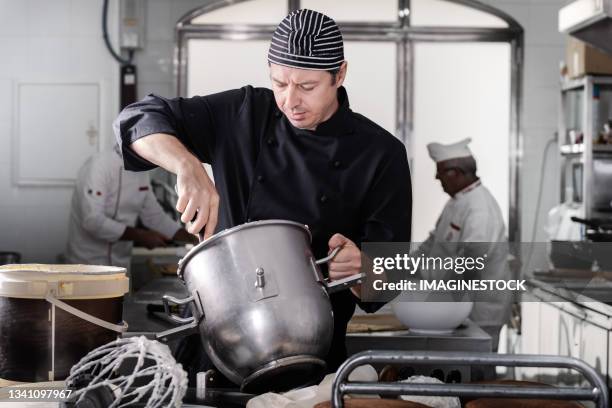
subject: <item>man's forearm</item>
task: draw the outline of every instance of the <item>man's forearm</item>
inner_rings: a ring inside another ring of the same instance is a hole
[[[177,138],[172,135],[160,133],[156,133],[141,138],[132,143],[130,147],[139,155],[145,159],[177,175],[182,168],[190,166],[201,166],[200,162]]]

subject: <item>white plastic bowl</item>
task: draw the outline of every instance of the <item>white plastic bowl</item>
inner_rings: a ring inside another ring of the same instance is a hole
[[[392,308],[395,315],[410,331],[429,334],[448,334],[462,324],[469,315],[473,306],[473,302],[435,302],[399,301],[396,299],[392,304]]]

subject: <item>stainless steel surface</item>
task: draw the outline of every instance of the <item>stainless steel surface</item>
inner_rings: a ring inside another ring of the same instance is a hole
[[[530,294],[536,298],[536,301],[553,302],[558,302],[561,308],[571,308],[571,313],[581,318],[596,321],[599,325],[607,330],[612,330],[612,282],[587,279],[548,278],[538,275],[537,279],[528,279],[527,284],[530,288]]]
[[[576,0],[562,8],[559,12],[558,17],[558,21],[559,31],[573,36],[593,46],[609,53],[612,53],[612,25],[612,0]]]
[[[514,18],[498,9],[474,0],[447,0],[494,15],[507,23],[509,28],[417,27],[410,26],[410,13],[404,13],[411,8],[410,0],[398,0],[398,20],[392,23],[339,23],[345,40],[354,41],[392,41],[398,44],[397,73],[398,91],[396,97],[396,135],[404,142],[411,152],[412,142],[413,104],[413,59],[412,46],[415,41],[449,42],[458,41],[493,42],[508,42],[511,46],[511,91],[509,176],[510,180],[509,203],[509,238],[511,242],[520,241],[521,229],[519,207],[519,190],[521,167],[520,159],[523,145],[521,126],[524,36],[522,27]],[[193,10],[177,21],[174,66],[177,95],[186,96],[187,67],[188,61],[187,44],[190,39],[199,38],[240,40],[269,39],[275,27],[264,25],[194,25],[190,22],[196,17],[214,10],[240,2],[245,0],[216,0]],[[294,10],[300,6],[299,0],[288,0],[288,10]]]
[[[596,402],[599,408],[608,408],[608,388],[596,370],[581,360],[570,357],[535,355],[511,355],[482,353],[440,352],[427,352],[367,351],[351,357],[339,368],[332,389],[332,407],[340,408],[344,407],[343,396],[349,394],[412,395],[514,398],[529,398],[565,400],[586,400]],[[348,377],[356,367],[374,363],[418,365],[419,364],[452,364],[518,367],[549,367],[575,369],[589,382],[590,388],[560,387],[524,387],[454,384],[375,383],[348,382]]]
[[[317,265],[320,265],[328,262],[332,260],[342,248],[343,247],[338,247],[334,249],[328,256],[315,261],[316,266]]]
[[[194,302],[193,295],[186,298],[180,299],[174,297],[169,295],[163,295],[162,300],[164,308],[165,313],[171,320],[178,323],[183,324],[193,323],[196,317],[182,318],[173,314],[170,309],[170,303],[177,305],[183,305],[188,304]]]
[[[333,317],[330,303],[324,283],[319,279],[321,275],[310,249],[311,235],[303,224],[280,220],[267,220],[244,224],[219,233],[196,246],[179,264],[179,271],[195,301],[195,308],[204,315],[199,325],[199,331],[206,351],[217,368],[232,381],[239,384],[265,366],[278,360],[294,356],[309,356],[322,360],[327,354],[333,333]],[[257,269],[265,271],[265,284],[259,288],[255,283]]]
[[[265,281],[264,272],[263,268],[257,268],[256,271],[256,278],[255,287],[258,288],[263,288],[265,285]]]
[[[488,352],[492,350],[491,337],[477,325],[469,320],[460,326],[450,334],[428,334],[414,333],[409,330],[389,331],[381,331],[366,333],[348,333],[346,341],[348,353],[352,355],[365,350],[415,350]]]

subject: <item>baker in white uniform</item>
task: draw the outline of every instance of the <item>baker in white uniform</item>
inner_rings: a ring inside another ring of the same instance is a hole
[[[134,243],[151,249],[166,246],[171,239],[186,242],[193,242],[194,236],[188,233],[176,222],[164,212],[152,191],[148,174],[144,172],[129,172],[124,169],[122,160],[115,149],[96,154],[86,161],[79,171],[72,201],[69,225],[69,237],[65,256],[68,263],[109,265],[124,267],[129,266],[132,247]],[[138,217],[147,229],[135,228]]]
[[[488,189],[483,185],[476,174],[477,168],[476,162],[468,146],[470,138],[451,144],[429,143],[427,147],[430,156],[436,163],[436,177],[440,182],[443,189],[450,197],[436,223],[435,228],[420,248],[421,252],[434,256],[433,252],[441,251],[442,246],[436,247],[435,243],[458,243],[444,247],[443,251],[454,250],[458,253],[453,256],[467,256],[463,252],[476,249],[478,253],[469,255],[482,256],[486,255],[485,270],[480,274],[480,279],[508,279],[509,273],[507,258],[507,241],[506,230],[499,205]],[[500,330],[509,317],[512,297],[506,293],[484,293],[476,298],[470,318],[492,336],[494,350],[496,349]],[[467,246],[459,243],[482,243],[477,245]]]

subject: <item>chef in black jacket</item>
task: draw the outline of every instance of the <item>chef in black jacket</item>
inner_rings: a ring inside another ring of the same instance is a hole
[[[335,280],[359,273],[361,262],[360,243],[365,242],[409,241],[411,224],[411,185],[406,150],[402,142],[365,117],[350,110],[347,92],[343,86],[348,64],[344,59],[342,36],[336,23],[326,15],[311,10],[303,9],[290,13],[276,28],[271,41],[268,58],[272,90],[248,86],[211,95],[186,98],[167,99],[153,95],[124,109],[113,125],[122,150],[126,169],[140,171],[160,166],[177,175],[178,199],[177,208],[192,234],[204,229],[206,238],[218,231],[254,220],[285,219],[309,225],[313,236],[312,249],[317,258],[323,257],[336,247],[343,247],[328,267],[329,278]],[[347,324],[358,303],[364,311],[373,312],[382,305],[360,302],[360,286],[331,295],[334,314],[334,334],[331,349],[326,359],[330,371],[336,370],[346,357],[345,338]],[[215,184],[208,177],[200,162],[209,163],[213,169]],[[376,86],[374,82],[362,86]]]

